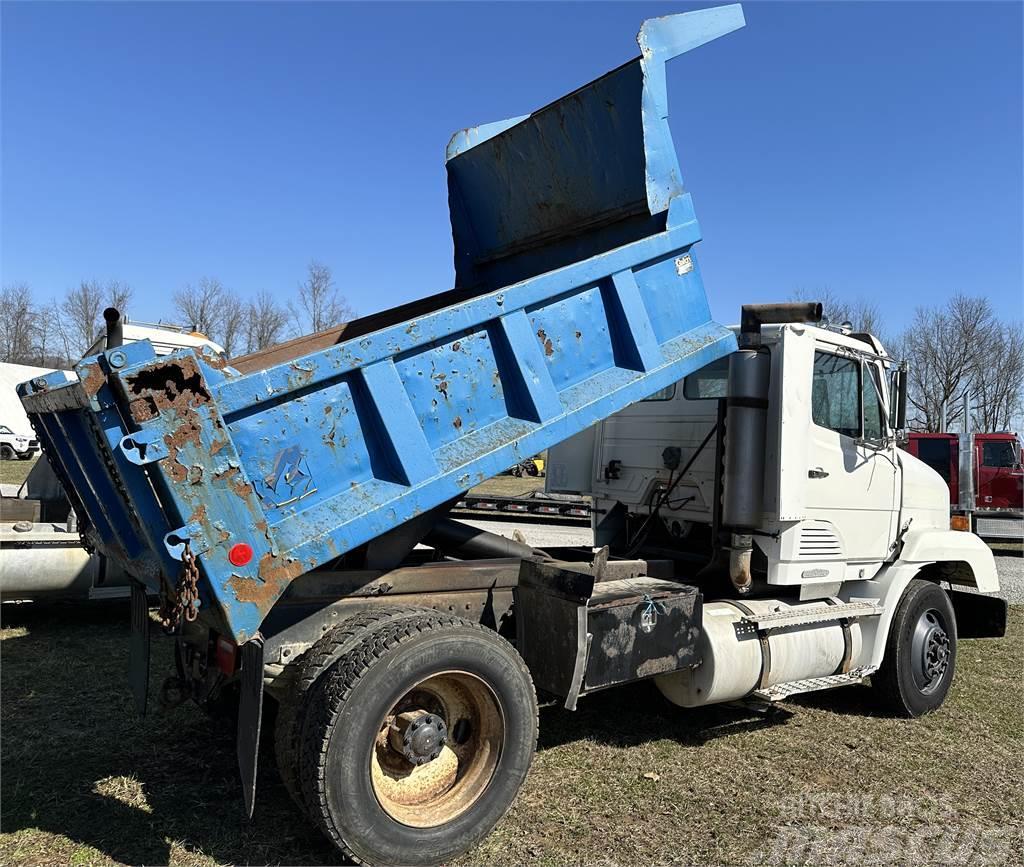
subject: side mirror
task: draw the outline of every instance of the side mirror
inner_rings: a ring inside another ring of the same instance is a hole
[[[897,370],[897,387],[896,420],[895,429],[899,431],[906,431],[908,385],[909,381],[908,369],[905,361]]]
[[[907,363],[903,362],[897,367],[892,369],[889,380],[889,393],[890,409],[889,426],[895,433],[898,442],[905,442],[907,437],[906,430],[907,401],[909,380]]]

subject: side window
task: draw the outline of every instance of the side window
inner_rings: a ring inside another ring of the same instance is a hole
[[[817,425],[833,430],[845,436],[855,438],[860,435],[860,362],[820,351],[815,353],[811,397],[813,422]]]
[[[944,438],[929,438],[920,438],[916,440],[917,452],[917,457],[937,472],[948,484],[951,480],[951,467],[952,459],[951,440]]]
[[[999,468],[1012,468],[1015,464],[1015,456],[1012,441],[1000,441],[984,442],[982,460],[983,466]]]
[[[671,400],[675,396],[676,388],[676,383],[672,383],[672,384],[656,392],[643,400],[642,402],[663,401]]]
[[[684,378],[684,397],[688,400],[715,399],[727,397],[729,359],[729,355],[708,364]]]
[[[870,371],[869,375],[863,377],[863,397],[864,431],[863,436],[867,439],[881,440],[885,434],[885,415],[880,396],[880,388],[877,378],[877,368],[873,365],[866,365],[865,369]]]

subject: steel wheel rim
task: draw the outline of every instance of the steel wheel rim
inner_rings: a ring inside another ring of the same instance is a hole
[[[380,806],[392,818],[409,827],[430,828],[448,823],[469,810],[485,792],[494,775],[504,742],[504,717],[495,692],[479,676],[463,671],[446,671],[423,679],[404,692],[381,721],[371,749],[369,764],[371,787]],[[443,733],[443,741],[432,743],[430,736]]]
[[[912,673],[916,685],[922,693],[929,693],[935,690],[941,682],[949,666],[950,658],[950,640],[944,615],[936,609],[930,607],[919,616],[912,635],[911,658]]]

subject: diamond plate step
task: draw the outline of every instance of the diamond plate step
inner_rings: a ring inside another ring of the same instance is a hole
[[[874,666],[855,670],[847,674],[841,674],[795,681],[775,685],[762,690],[755,691],[752,696],[773,702],[782,700],[798,694],[864,683],[869,676],[877,670]]]
[[[743,621],[755,624],[758,629],[774,629],[796,625],[835,621],[842,619],[879,615],[885,610],[881,604],[868,602],[851,602],[838,605],[824,606],[818,608],[790,610],[766,615],[762,614],[744,615]]]

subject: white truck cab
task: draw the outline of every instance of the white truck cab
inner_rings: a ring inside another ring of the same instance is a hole
[[[671,558],[679,571],[688,562],[706,584],[704,596],[723,595],[724,601],[705,603],[705,663],[692,671],[657,680],[669,697],[681,704],[701,704],[746,695],[756,673],[757,687],[770,699],[773,687],[791,692],[848,682],[860,682],[883,666],[896,612],[911,590],[926,582],[958,610],[956,617],[934,602],[907,628],[920,631],[915,663],[923,672],[928,654],[948,654],[960,620],[962,632],[978,633],[979,605],[995,600],[955,591],[967,588],[989,594],[999,588],[992,552],[976,535],[950,530],[948,488],[936,472],[896,445],[905,434],[905,370],[873,336],[811,324],[821,317],[819,305],[771,305],[745,306],[742,326],[736,327],[739,350],[549,451],[547,485],[550,491],[588,493],[594,498],[592,518],[595,543],[621,555]],[[759,617],[805,627],[776,637],[775,670],[761,671],[766,653],[751,650],[746,664],[738,663],[737,623],[758,623]],[[924,707],[945,695],[932,684]],[[797,635],[798,647],[781,647]]]

